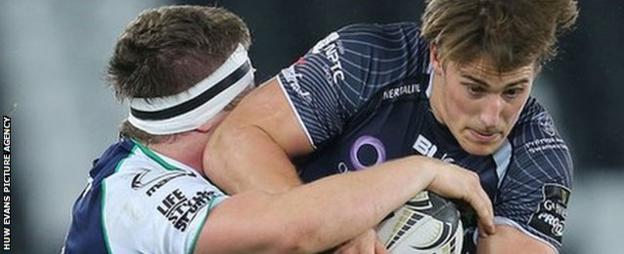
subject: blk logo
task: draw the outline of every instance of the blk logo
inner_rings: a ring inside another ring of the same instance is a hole
[[[414,143],[413,148],[415,150],[422,155],[426,156],[427,157],[434,158],[434,156],[438,150],[438,147],[425,137],[421,135],[420,134],[417,138],[416,142]],[[454,162],[454,158],[449,157],[445,152],[440,159],[446,162],[450,163]]]

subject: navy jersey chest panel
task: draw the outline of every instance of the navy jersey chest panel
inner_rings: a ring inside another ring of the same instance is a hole
[[[416,154],[437,158],[453,163],[474,171],[480,175],[482,185],[492,200],[496,197],[499,178],[496,173],[496,165],[491,156],[474,156],[463,151],[448,129],[437,122],[430,110],[429,101],[424,92],[421,84],[427,84],[429,78],[423,76],[418,80],[402,82],[388,87],[379,93],[350,121],[344,126],[343,133],[321,147],[307,158],[298,164],[299,174],[304,181],[309,182],[333,174],[359,170],[385,161]],[[394,98],[390,98],[396,89],[401,89],[407,93]]]
[[[94,163],[94,168],[89,172],[91,181],[73,206],[72,220],[65,244],[64,248],[66,253],[106,253],[107,248],[102,221],[102,202],[103,188],[102,181],[107,177],[114,173],[118,163],[130,154],[134,145],[132,141],[128,140],[124,140],[108,148],[106,152],[98,159]]]

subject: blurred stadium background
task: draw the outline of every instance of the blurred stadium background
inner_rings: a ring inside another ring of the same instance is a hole
[[[118,125],[127,113],[126,106],[117,103],[103,79],[105,67],[117,37],[128,22],[144,9],[169,4],[198,4],[223,6],[241,16],[250,26],[254,38],[251,55],[258,70],[257,81],[264,81],[295,60],[329,32],[346,24],[362,22],[378,23],[401,21],[417,21],[423,8],[422,1],[397,0],[393,1],[365,0],[249,1],[236,0],[220,1],[135,1],[8,0],[0,2],[0,96],[2,113],[13,117],[12,222],[13,226],[12,253],[59,253],[70,219],[70,210],[74,200],[86,183],[87,173],[91,163],[116,137]],[[624,223],[624,64],[624,1],[579,1],[581,12],[576,31],[560,40],[560,56],[544,69],[534,93],[553,114],[560,130],[569,143],[575,163],[575,183],[564,242],[564,253],[622,253],[620,240]]]

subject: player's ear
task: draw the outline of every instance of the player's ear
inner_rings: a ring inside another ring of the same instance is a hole
[[[429,51],[430,63],[432,67],[435,74],[438,75],[442,75],[443,72],[442,65],[439,58],[438,57],[438,48],[436,44],[435,43],[431,43],[429,47]]]

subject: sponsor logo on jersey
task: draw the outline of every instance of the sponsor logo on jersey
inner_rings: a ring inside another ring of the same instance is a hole
[[[418,84],[409,84],[411,85],[406,85],[394,88],[392,88],[388,89],[383,92],[383,100],[394,99],[404,95],[409,95],[417,93],[421,92],[420,91],[420,85]]]
[[[550,115],[546,112],[542,112],[533,118],[538,122],[541,130],[545,133],[550,136],[554,136],[556,134],[556,130],[554,124],[554,122]]]
[[[312,53],[316,54],[319,53],[320,53],[321,49],[325,48],[325,47],[331,43],[335,42],[339,37],[339,35],[337,32],[333,32],[326,37],[318,42],[312,49]]]
[[[151,196],[159,189],[165,185],[172,180],[184,176],[194,177],[198,176],[193,172],[179,171],[175,171],[164,174],[160,174],[154,177],[145,179],[148,174],[152,171],[148,169],[142,169],[142,171],[135,175],[131,183],[131,188],[135,190],[141,189],[147,186],[152,186],[145,191],[147,196]]]
[[[560,243],[561,242],[565,227],[565,222],[567,215],[567,206],[570,194],[570,190],[564,186],[557,184],[546,184],[542,187],[543,199],[539,205],[536,212],[530,216],[529,223],[528,223],[531,227],[552,239]]]
[[[439,157],[435,157],[437,150],[438,152],[438,147],[425,137],[419,134],[416,141],[413,145],[412,148],[422,155],[432,158],[437,158]],[[454,158],[449,157],[447,153],[443,153],[441,157],[438,158],[442,160],[443,161],[451,163],[454,162]]]
[[[293,65],[288,68],[284,69],[281,73],[285,83],[284,85],[287,86],[295,92],[300,98],[309,103],[312,101],[311,95],[309,91],[304,91],[298,81],[302,76],[302,74],[297,73]]]
[[[333,83],[338,85],[338,81],[344,81],[344,73],[342,69],[342,66],[340,62],[339,52],[338,50],[339,48],[337,43],[332,43],[323,49],[325,56],[332,64],[329,69]]]
[[[209,204],[211,200],[215,198],[216,194],[212,191],[198,191],[192,198],[187,198],[181,190],[175,189],[163,199],[157,209],[176,229],[183,232],[187,229],[189,224],[194,220],[200,210],[204,207]]]
[[[355,141],[351,147],[350,152],[350,159],[356,171],[364,168],[382,163],[386,160],[386,150],[384,144],[378,139],[373,136],[365,135],[360,137]],[[372,148],[372,150],[369,149],[372,153],[363,154],[364,147]]]
[[[344,80],[344,73],[342,70],[342,66],[340,62],[339,51],[339,33],[333,32],[323,39],[316,44],[311,51],[311,53],[316,54],[321,54],[331,62],[331,65],[329,71],[329,75],[334,84],[338,84],[338,80]]]
[[[540,152],[546,150],[552,150],[557,149],[564,150],[568,150],[568,148],[564,141],[562,139],[555,137],[548,137],[550,138],[545,138],[539,139],[526,143],[524,146],[527,150],[529,153],[533,153]]]

